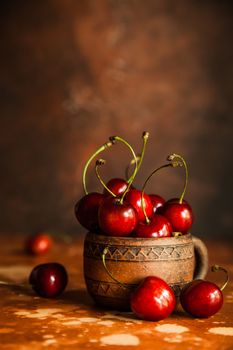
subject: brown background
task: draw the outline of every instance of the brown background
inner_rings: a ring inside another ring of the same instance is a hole
[[[202,237],[230,238],[233,226],[232,211],[232,173],[233,49],[233,14],[231,1],[170,1],[166,0],[90,1],[64,0],[32,1],[21,0],[17,1],[1,1],[1,23],[0,114],[1,121],[0,140],[1,171],[0,176],[0,232],[32,232],[44,229],[69,232],[82,232],[73,215],[74,202],[82,195],[81,176],[86,159],[111,135],[118,134],[131,142],[138,153],[141,146],[141,134],[144,129],[150,131],[150,139],[143,167],[137,178],[136,185],[141,186],[146,176],[155,168],[164,163],[166,156],[172,152],[181,153],[188,161],[190,173],[190,179],[187,198],[193,207],[196,219],[193,232]],[[183,184],[183,171],[179,170],[166,170],[155,176],[148,186],[148,191],[160,193],[167,198],[179,195]],[[120,144],[106,154],[107,163],[102,171],[103,177],[123,176],[125,167],[130,158],[130,153]],[[100,189],[93,172],[88,173],[88,190]]]

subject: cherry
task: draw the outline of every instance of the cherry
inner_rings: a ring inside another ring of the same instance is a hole
[[[135,230],[134,231],[134,235],[137,237],[148,238],[152,238],[152,237],[156,238],[165,237],[170,237],[172,233],[172,227],[170,223],[166,218],[161,215],[157,214],[155,214],[148,223],[146,222],[139,222]]]
[[[172,199],[168,201],[167,201],[161,209],[162,210],[162,214],[171,222],[173,229],[173,231],[180,232],[184,234],[188,232],[188,231],[191,227],[193,223],[193,214],[191,206],[185,201],[184,200],[181,204],[179,199]]]
[[[187,233],[192,226],[193,222],[193,214],[191,206],[187,202],[183,200],[186,191],[188,180],[188,170],[187,165],[183,157],[177,154],[173,154],[168,157],[168,160],[172,161],[176,159],[180,159],[184,165],[185,169],[185,183],[183,191],[181,195],[180,199],[173,199],[166,202],[162,208],[162,212],[165,217],[169,220],[173,228],[173,231],[180,232],[184,234]]]
[[[159,195],[155,194],[149,194],[149,196],[151,200],[153,208],[153,213],[156,213],[158,209],[159,208],[163,206],[165,202],[165,199]]]
[[[134,230],[136,226],[138,221],[136,212],[133,206],[125,201],[121,199],[113,197],[106,197],[103,201],[99,208],[98,219],[99,217],[99,225],[101,229],[106,235],[113,236],[117,236],[121,237],[130,235],[130,233]]]
[[[102,202],[104,198],[104,195],[100,193],[93,192],[88,194],[83,197],[76,203],[75,208],[75,214],[77,219],[82,226],[91,231],[97,231],[99,227],[98,220],[98,213],[99,207]]]
[[[112,178],[112,179],[108,181],[106,185],[108,188],[110,190],[105,189],[107,188],[104,188],[104,192],[102,192],[106,195],[109,195],[109,190],[111,191],[113,193],[117,196],[122,195],[127,188],[128,186],[128,184],[126,180],[119,178]]]
[[[164,319],[170,315],[173,311],[176,305],[176,301],[174,293],[170,286],[162,279],[158,277],[154,276],[148,276],[141,282],[131,295],[130,302],[131,308],[134,313],[141,319],[152,321],[158,321]]]
[[[38,255],[43,254],[49,251],[51,248],[53,244],[53,241],[51,237],[46,233],[41,232],[33,235],[26,240],[25,244],[25,248],[27,252],[34,255]]]
[[[185,311],[195,317],[200,318],[206,318],[211,316],[218,312],[221,308],[223,304],[223,295],[222,291],[228,283],[228,275],[227,271],[223,268],[216,265],[212,267],[212,271],[215,272],[221,270],[226,273],[226,280],[223,286],[220,288],[215,284],[211,282],[202,280],[195,280],[190,283],[182,289],[180,296],[180,300],[181,304]]]
[[[144,211],[148,217],[151,217],[153,214],[153,208],[151,200],[149,196],[145,193],[144,192],[142,197],[142,191],[135,189],[130,189],[126,194],[125,198],[135,209],[137,211],[138,217],[138,222],[145,221],[145,216]]]
[[[53,298],[59,296],[63,292],[67,285],[68,281],[68,276],[66,270],[64,266],[58,263],[46,263],[35,266],[30,274],[29,279],[29,283],[38,295],[42,297],[49,298]]]

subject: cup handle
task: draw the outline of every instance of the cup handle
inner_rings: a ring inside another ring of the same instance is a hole
[[[194,275],[193,279],[204,279],[208,271],[208,251],[206,246],[203,242],[203,241],[198,238],[194,236],[192,236],[193,240],[195,257],[195,266]]]

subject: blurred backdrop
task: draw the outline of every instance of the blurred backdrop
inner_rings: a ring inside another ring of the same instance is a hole
[[[84,232],[73,215],[74,204],[83,195],[82,182],[82,171],[87,158],[112,135],[118,135],[127,139],[138,153],[141,147],[141,134],[145,130],[151,132],[144,162],[135,183],[139,188],[151,171],[165,162],[167,155],[174,152],[182,154],[188,162],[190,177],[186,198],[192,206],[195,214],[195,222],[192,232],[203,238],[231,238],[233,226],[232,207],[232,156],[233,68],[233,7],[230,1],[110,0],[78,0],[18,1],[1,1],[1,46],[0,87],[0,152],[1,160],[0,183],[0,231],[4,234],[18,232],[28,233],[40,230],[54,230],[77,234]],[[181,169],[165,169],[153,177],[147,188],[148,192],[158,193],[168,198],[181,195],[185,172]],[[131,158],[127,148],[120,144],[113,147],[101,156],[108,161],[100,171],[104,179],[124,175],[125,168]],[[87,186],[89,190],[101,190],[92,167],[88,171]]]

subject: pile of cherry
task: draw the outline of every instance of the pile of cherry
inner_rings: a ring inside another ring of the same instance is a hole
[[[117,136],[113,137],[93,154],[88,161],[84,169],[83,178],[83,184],[85,195],[79,200],[75,206],[75,213],[78,221],[86,229],[98,234],[120,237],[128,236],[141,237],[169,237],[175,234],[186,234],[190,229],[193,223],[193,214],[191,206],[183,199],[186,190],[188,178],[188,171],[186,163],[183,157],[174,153],[168,157],[168,162],[152,172],[145,182],[141,190],[135,188],[133,185],[134,180],[139,171],[144,156],[146,144],[149,136],[148,132],[143,132],[143,144],[140,156],[136,156],[132,146],[125,140]],[[86,189],[86,171],[94,157],[117,142],[123,142],[130,150],[132,154],[134,167],[134,171],[132,175],[126,179],[118,178],[112,178],[105,185],[99,173],[99,168],[106,162],[102,159],[97,159],[95,168],[97,176],[103,186],[103,193],[94,192],[88,193]],[[185,168],[185,185],[180,198],[173,198],[167,201],[158,194],[146,194],[145,189],[146,185],[150,179],[155,173],[163,168],[182,166],[183,164]]]
[[[83,184],[85,195],[75,204],[75,213],[80,224],[93,233],[104,235],[122,237],[126,236],[147,238],[159,238],[183,235],[189,231],[193,222],[193,214],[190,205],[183,199],[187,187],[188,177],[187,164],[182,156],[175,154],[169,155],[167,163],[154,170],[147,178],[141,190],[134,188],[133,183],[142,163],[149,134],[144,131],[142,149],[140,156],[136,155],[131,145],[123,139],[117,136],[112,137],[91,156],[84,167],[83,176]],[[131,294],[130,305],[133,312],[141,319],[156,321],[166,318],[174,311],[176,304],[176,299],[173,291],[165,281],[155,276],[148,276],[142,281]],[[96,174],[104,188],[103,193],[92,192],[88,193],[86,187],[86,174],[89,166],[96,156],[118,142],[122,142],[129,148],[133,157],[131,164],[135,166],[132,175],[128,177],[128,166],[126,179],[113,178],[106,185],[99,174],[99,168],[106,162],[102,159],[97,159],[95,168]],[[223,296],[222,291],[228,283],[228,272],[223,268],[216,265],[212,267],[212,271],[224,271],[226,275],[226,281],[220,289],[215,283],[202,280],[194,280],[181,291],[180,300],[183,309],[194,317],[204,318],[213,315],[221,309],[223,302]],[[64,291],[68,282],[68,275],[64,266],[57,262],[47,262],[34,267],[29,276],[29,283],[33,289],[40,297],[49,298],[59,297]],[[185,182],[182,194],[179,199],[175,198],[167,201],[157,194],[145,194],[145,188],[147,183],[156,172],[167,167],[175,167],[184,165],[185,171]],[[48,233],[38,233],[30,237],[26,242],[26,251],[33,255],[45,254],[52,248],[54,241]],[[0,285],[10,285],[8,282],[0,281]]]

